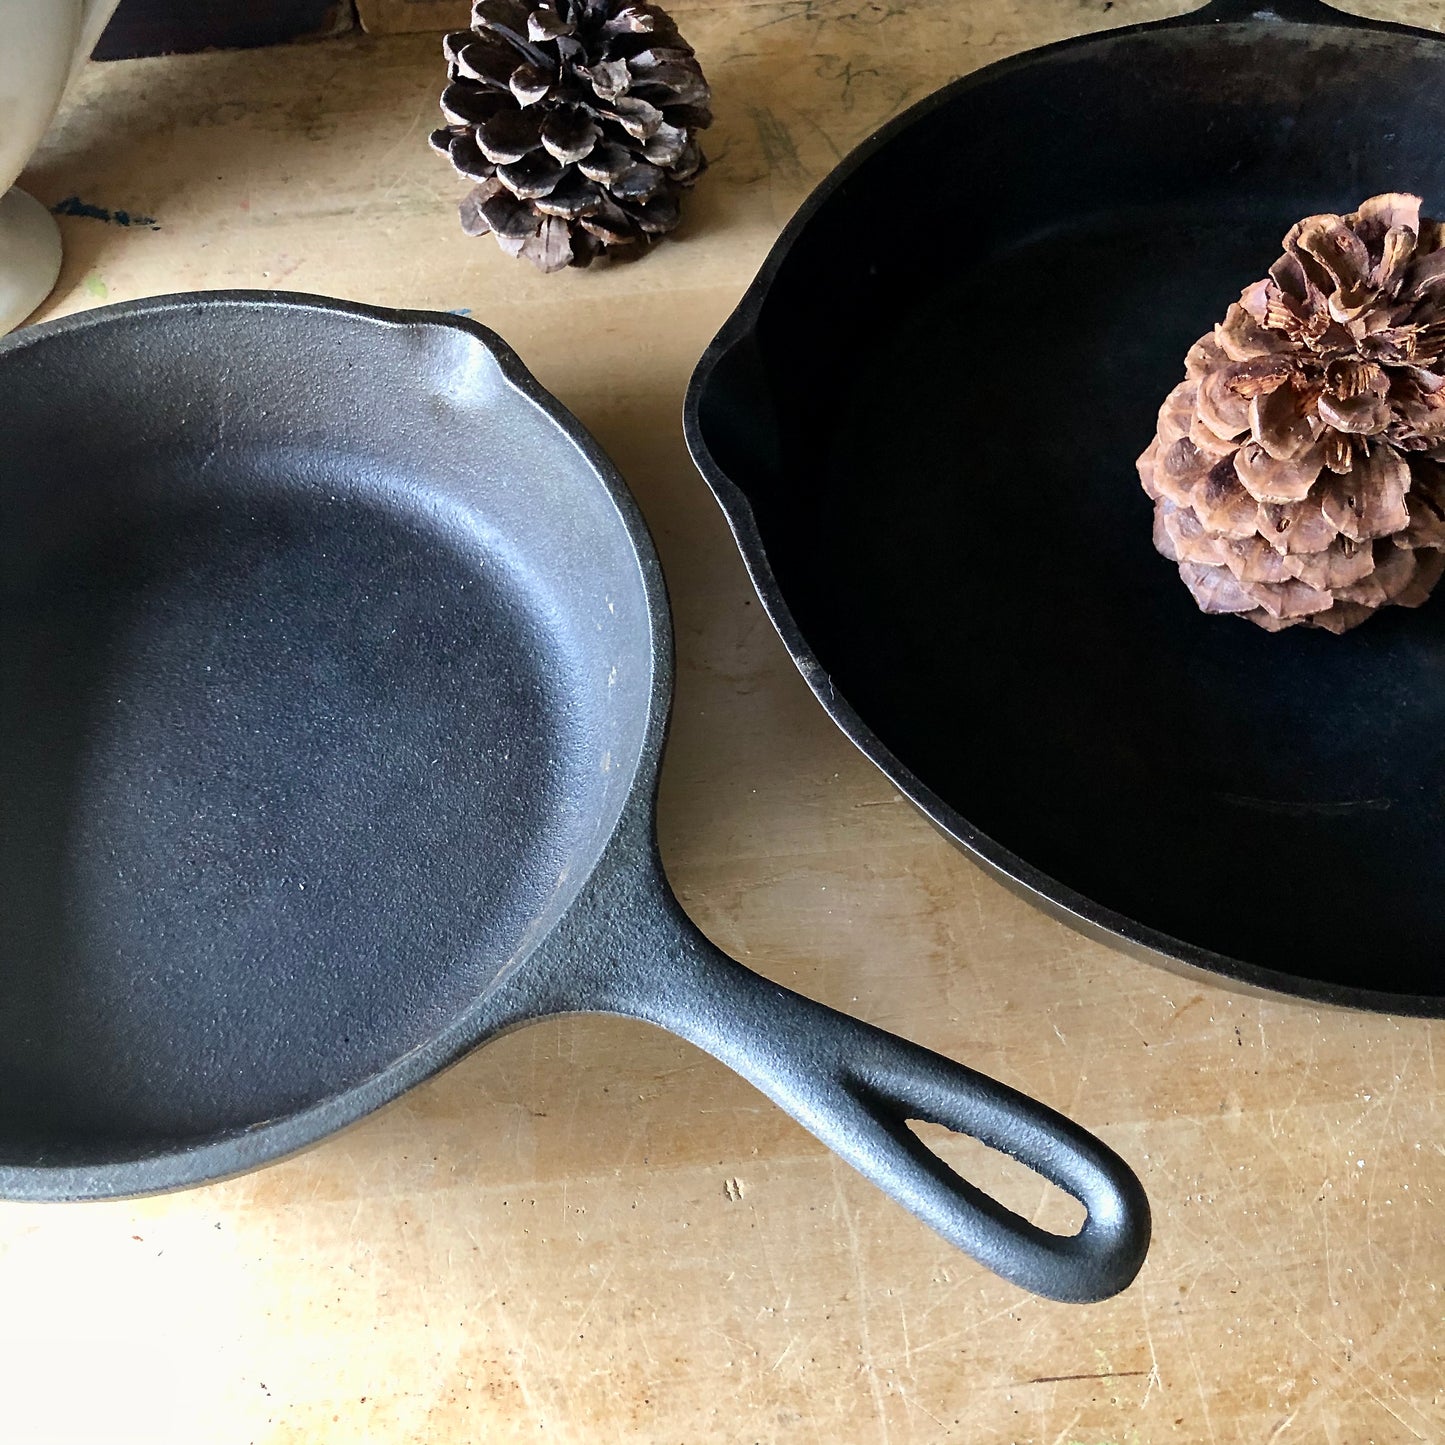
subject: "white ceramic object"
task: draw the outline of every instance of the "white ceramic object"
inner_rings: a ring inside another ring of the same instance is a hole
[[[0,336],[14,328],[39,306],[52,289],[60,271],[61,243],[57,224],[41,204],[13,186],[50,123],[72,76],[84,64],[119,0],[0,0]]]

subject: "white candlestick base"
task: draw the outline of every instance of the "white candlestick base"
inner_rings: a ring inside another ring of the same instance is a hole
[[[17,188],[13,188],[0,197],[0,335],[7,333],[27,318],[45,299],[54,287],[60,272],[62,252],[60,233],[55,220],[42,204]]]

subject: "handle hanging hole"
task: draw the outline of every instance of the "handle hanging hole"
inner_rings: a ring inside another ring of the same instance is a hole
[[[975,1139],[939,1125],[910,1119],[905,1122],[914,1135],[959,1175],[1032,1224],[1051,1233],[1067,1237],[1080,1233],[1087,1215],[1083,1204],[1018,1160]]]

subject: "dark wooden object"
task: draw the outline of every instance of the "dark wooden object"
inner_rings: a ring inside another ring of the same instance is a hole
[[[241,5],[232,0],[123,0],[93,53],[95,58],[105,60],[175,53],[189,53],[207,49],[259,47],[310,36],[327,35],[352,28],[356,21],[350,0],[247,0]]]

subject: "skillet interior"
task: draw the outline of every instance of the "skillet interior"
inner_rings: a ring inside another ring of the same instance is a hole
[[[811,651],[841,700],[840,720],[946,828],[1010,872],[1101,925],[1165,952],[1317,996],[1434,1013],[1445,1009],[1445,596],[1414,613],[1393,609],[1344,639],[1298,630],[1272,637],[1233,619],[1204,618],[1150,540],[1150,509],[1132,467],[1189,345],[1271,261],[1291,220],[1387,189],[1418,190],[1434,215],[1445,209],[1445,50],[1432,38],[1270,21],[1128,32],[1023,58],[966,81],[858,165],[798,227],[758,305],[755,340],[734,347],[698,400],[696,437],[751,504],[762,546],[752,562],[798,650]]]
[[[141,303],[0,353],[0,851],[0,1165],[131,1159],[288,1115],[365,1081],[454,1022],[508,961],[522,957],[576,896],[617,822],[637,772],[651,703],[652,624],[636,551],[611,494],[588,458],[465,326],[253,298]]]

